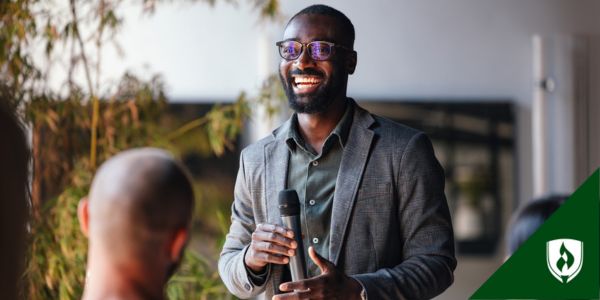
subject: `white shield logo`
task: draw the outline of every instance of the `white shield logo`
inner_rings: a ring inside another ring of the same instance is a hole
[[[556,239],[547,242],[546,246],[547,254],[547,265],[552,275],[562,283],[567,283],[577,276],[581,269],[583,261],[583,242],[572,239]]]

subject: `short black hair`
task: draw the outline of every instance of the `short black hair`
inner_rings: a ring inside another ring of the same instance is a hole
[[[355,38],[355,30],[353,25],[349,18],[344,14],[340,11],[336,9],[326,5],[320,4],[317,4],[306,7],[297,13],[291,18],[286,26],[294,19],[299,16],[312,14],[321,15],[332,17],[338,20],[343,29],[344,33],[348,34],[351,43],[350,47],[354,44]]]

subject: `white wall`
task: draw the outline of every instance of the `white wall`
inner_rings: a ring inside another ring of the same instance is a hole
[[[360,98],[437,97],[508,97],[526,105],[530,103],[531,67],[531,36],[535,34],[600,32],[600,24],[594,19],[600,11],[600,2],[592,0],[500,0],[423,0],[419,1],[399,0],[350,1],[339,0],[326,2],[347,14],[355,25],[357,33],[356,49],[360,53],[357,73],[351,78],[350,93]],[[216,98],[234,98],[239,90],[255,88],[256,74],[260,68],[258,63],[259,51],[265,45],[260,39],[266,35],[270,38],[269,47],[280,38],[284,22],[261,25],[254,10],[246,5],[235,6],[221,3],[212,8],[199,4],[161,5],[154,16],[141,18],[138,6],[131,7],[127,15],[127,22],[120,39],[125,52],[129,54],[123,64],[111,59],[110,70],[121,70],[127,67],[135,67],[140,71],[143,64],[149,64],[153,70],[163,73],[170,84],[172,97],[181,99]],[[313,1],[282,1],[282,8],[286,18]],[[271,61],[272,70],[276,69],[277,57]]]
[[[220,1],[213,7],[203,3],[192,4],[187,1],[179,1],[185,3],[163,4],[159,5],[154,15],[142,14],[141,4],[132,5],[125,8],[125,24],[117,39],[125,53],[125,57],[119,57],[116,51],[109,47],[106,52],[106,77],[116,79],[125,70],[132,70],[138,74],[161,73],[166,80],[168,93],[173,101],[230,101],[236,98],[243,89],[249,92],[255,91],[263,79],[257,76],[264,64],[274,66],[277,60],[274,56],[271,62],[261,63],[262,55],[259,50],[265,47],[264,34],[272,23],[262,24],[257,12],[245,5],[237,6]]]

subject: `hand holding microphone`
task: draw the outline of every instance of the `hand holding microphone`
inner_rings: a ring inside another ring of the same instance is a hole
[[[245,264],[253,271],[259,273],[264,270],[265,266],[269,263],[280,264],[290,264],[290,269],[293,281],[306,279],[306,268],[304,252],[302,244],[302,238],[300,220],[300,206],[297,194],[295,190],[285,190],[280,192],[279,197],[279,206],[281,218],[285,227],[271,224],[258,224],[252,235],[252,240],[244,259]]]
[[[268,263],[281,264],[289,264],[292,278],[292,282],[282,283],[279,287],[281,291],[289,293],[275,295],[272,299],[283,300],[310,299],[314,298],[333,299],[361,299],[362,286],[357,280],[346,275],[342,270],[337,268],[333,263],[322,257],[311,247],[309,251],[310,257],[320,269],[322,274],[312,278],[307,278],[305,258],[301,232],[300,216],[300,206],[296,190],[284,190],[279,193],[279,208],[282,221],[285,227],[271,224],[259,224],[252,235],[252,241],[244,259],[245,264],[255,272],[260,273]]]
[[[295,255],[297,244],[293,239],[294,235],[293,231],[288,230],[281,226],[270,224],[258,224],[252,235],[252,240],[244,259],[245,264],[253,271],[259,273],[263,270],[268,263],[279,264],[287,264],[289,261],[289,257]]]

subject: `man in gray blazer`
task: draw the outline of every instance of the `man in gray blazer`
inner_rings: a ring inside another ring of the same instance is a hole
[[[291,107],[297,112],[271,135],[242,150],[232,206],[232,223],[219,262],[219,272],[228,289],[239,298],[286,299],[426,299],[438,295],[453,282],[453,271],[456,267],[451,221],[444,193],[444,173],[435,156],[429,139],[421,132],[371,114],[360,107],[346,95],[348,75],[354,73],[358,54],[353,50],[354,30],[352,23],[344,14],[328,6],[314,5],[299,12],[287,24],[282,41],[277,43],[281,58],[280,76]],[[291,283],[287,264],[298,246],[293,239],[293,232],[281,225],[277,197],[280,190],[297,189],[301,203],[302,241],[311,258],[307,260],[308,279]]]

